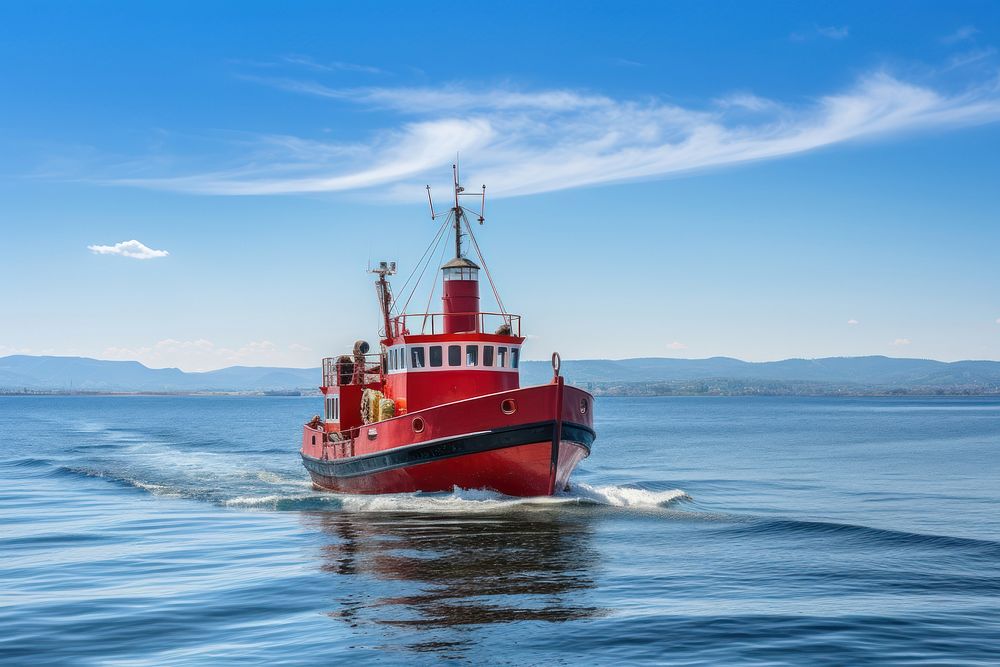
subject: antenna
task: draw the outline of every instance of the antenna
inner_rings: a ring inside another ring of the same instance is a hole
[[[482,193],[481,208],[480,213],[478,217],[478,221],[481,226],[485,221],[484,212],[485,214],[485,204],[486,186],[484,183],[482,186]]]
[[[384,261],[380,261],[378,267],[373,269],[369,268],[369,272],[377,275],[381,278],[390,275],[396,274],[397,270],[396,262],[392,261],[388,262]]]
[[[469,217],[474,215],[481,226],[485,221],[485,208],[486,184],[482,185],[481,192],[466,192],[460,181],[460,166],[458,160],[458,154],[456,154],[456,162],[452,165],[453,171],[454,205],[450,208],[449,213],[454,215],[453,223],[455,230],[455,239],[456,257],[462,257],[462,246],[461,239],[464,235],[462,231],[462,222],[463,216],[467,222]],[[461,205],[460,200],[461,196],[474,196],[480,198],[480,210],[476,212]],[[430,185],[426,185],[429,206],[432,221],[444,213],[434,209]]]
[[[437,215],[434,210],[433,203],[431,195],[431,185],[426,185],[427,194],[431,215],[431,219],[434,220],[436,219]]]
[[[385,277],[396,274],[396,261],[387,262],[385,261],[380,261],[378,267],[374,269],[369,269],[369,272],[378,276],[378,281],[376,281],[376,287],[379,299],[380,310],[383,317],[384,335],[388,338],[394,337],[391,324],[391,316],[392,296],[389,284]]]

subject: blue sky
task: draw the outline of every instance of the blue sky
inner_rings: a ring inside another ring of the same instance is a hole
[[[422,186],[430,182],[443,203],[453,157],[460,150],[467,186],[489,185],[488,222],[477,232],[507,307],[524,315],[528,358],[545,358],[555,349],[567,358],[728,355],[750,360],[868,354],[955,359],[1000,357],[1000,54],[1000,7],[991,2],[755,3],[734,2],[389,4],[220,2],[34,3],[0,5],[0,353],[75,354],[196,370],[237,364],[311,366],[363,336],[373,341],[377,314],[367,263],[395,258],[405,277],[434,234]]]

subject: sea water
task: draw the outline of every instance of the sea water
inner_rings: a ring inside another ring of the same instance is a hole
[[[507,664],[998,664],[1000,651],[1000,400],[994,398],[605,398],[597,400],[595,451],[576,471],[571,491],[550,499],[515,499],[480,490],[382,496],[344,496],[313,491],[297,454],[301,423],[322,408],[317,398],[211,397],[67,397],[0,397],[0,660],[10,664]]]

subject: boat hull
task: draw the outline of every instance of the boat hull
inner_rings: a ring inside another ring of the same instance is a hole
[[[557,383],[477,397],[423,410],[371,425],[352,442],[314,445],[316,430],[305,427],[302,458],[316,488],[338,492],[364,494],[452,491],[455,487],[466,489],[487,489],[514,496],[547,496],[564,489],[575,466],[588,455],[595,438],[591,414],[592,398],[587,392]],[[413,433],[414,419],[420,420],[421,432]],[[515,413],[503,410],[516,405]]]

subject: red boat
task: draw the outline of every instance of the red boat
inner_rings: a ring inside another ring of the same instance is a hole
[[[520,316],[506,312],[494,287],[499,312],[480,311],[479,276],[482,270],[494,286],[469,223],[470,214],[484,222],[483,211],[474,212],[459,204],[465,190],[459,185],[458,167],[454,167],[455,202],[445,215],[431,211],[432,219],[445,218],[425,256],[424,269],[435,258],[437,246],[454,231],[455,257],[441,266],[442,312],[405,313],[407,300],[400,306],[392,296],[388,276],[395,274],[395,263],[382,262],[374,271],[382,318],[380,352],[371,354],[369,344],[358,340],[351,354],[322,359],[324,413],[305,425],[300,454],[316,488],[338,492],[367,494],[487,489],[514,496],[547,496],[564,489],[575,466],[588,455],[595,439],[592,395],[565,383],[560,373],[558,354],[553,354],[553,379],[549,384],[519,388],[519,364],[523,342]],[[463,236],[468,238],[482,266],[468,258],[463,250]]]

